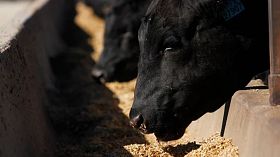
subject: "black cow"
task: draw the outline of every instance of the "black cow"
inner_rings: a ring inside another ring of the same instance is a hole
[[[141,18],[144,16],[149,4],[149,0],[117,0],[113,5],[111,12],[107,15],[105,20],[106,24],[104,39],[105,38],[104,49],[99,60],[97,64],[92,71],[92,75],[96,78],[98,78],[104,81],[126,81],[135,78],[137,74],[137,65],[140,53],[138,39],[138,30],[140,26],[141,22]]]
[[[207,112],[212,112],[216,110],[232,97],[235,91],[243,88],[250,80],[255,75],[269,68],[268,49],[268,34],[267,1],[239,0],[154,0],[151,4],[142,23],[139,31],[140,53],[137,82],[134,102],[130,113],[131,125],[145,133],[154,133],[159,140],[166,141],[180,138],[184,133],[185,129],[192,121],[197,119]]]
[[[99,16],[103,18],[111,11],[113,2],[114,1],[116,0],[83,0],[85,4],[93,8],[95,13]]]

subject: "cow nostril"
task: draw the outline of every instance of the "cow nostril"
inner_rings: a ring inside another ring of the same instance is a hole
[[[95,68],[93,69],[92,69],[91,73],[93,77],[98,78],[98,79],[102,77],[104,75],[102,70]]]
[[[104,71],[96,68],[94,68],[93,70],[92,68],[91,74],[94,79],[96,79],[101,82],[104,83],[106,82],[104,77],[105,77]]]
[[[130,120],[130,125],[134,128],[141,128],[139,127],[143,124],[144,120],[142,115],[140,114]]]

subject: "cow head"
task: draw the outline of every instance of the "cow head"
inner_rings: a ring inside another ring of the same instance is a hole
[[[154,0],[150,6],[139,30],[140,56],[134,102],[130,112],[131,125],[145,133],[154,133],[159,140],[166,141],[180,138],[189,124],[207,112],[212,112],[217,109],[232,96],[235,91],[245,86],[256,71],[250,71],[249,69],[254,66],[252,62],[248,61],[248,51],[252,50],[252,39],[241,33],[237,33],[229,29],[219,12],[223,4],[215,0]]]
[[[138,30],[140,26],[141,21],[141,17],[145,14],[147,6],[147,0],[119,0],[121,1],[116,1],[111,12],[106,16],[105,23],[106,21],[104,50],[101,55],[100,59],[95,67],[92,72],[93,76],[101,79],[107,81],[113,81],[115,80],[120,81],[124,81],[132,79],[136,77],[137,73],[137,66],[139,55]]]

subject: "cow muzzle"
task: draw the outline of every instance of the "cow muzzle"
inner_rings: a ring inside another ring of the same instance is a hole
[[[108,75],[105,70],[98,68],[94,67],[91,72],[92,77],[97,80],[101,82],[102,83],[108,82],[108,80],[107,75]]]
[[[143,116],[140,114],[139,114],[136,116],[131,118],[130,122],[130,126],[131,126],[136,129],[137,129],[143,133],[146,134],[150,133],[149,132],[145,123]]]

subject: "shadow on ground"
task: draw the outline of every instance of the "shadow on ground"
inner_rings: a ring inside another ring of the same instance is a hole
[[[201,145],[194,143],[196,142],[189,142],[191,143],[180,145],[175,146],[177,147],[169,146],[168,146],[163,149],[166,153],[167,152],[175,157],[183,157],[193,150],[195,150],[199,148],[200,146]]]
[[[91,68],[94,64],[90,56],[90,49],[86,42],[80,42],[82,41],[86,41],[88,36],[71,23],[70,31],[67,35],[67,40],[68,48],[57,56],[50,59],[53,71],[55,75],[56,79],[55,85],[56,89],[50,90],[48,91],[50,104],[48,111],[58,139],[58,145],[57,156],[62,157],[106,156],[133,156],[122,147],[125,145],[139,143],[146,143],[144,137],[131,128],[128,124],[128,118],[125,116],[117,105],[119,101],[115,98],[113,93],[103,85],[96,82],[91,78],[90,73]]]

